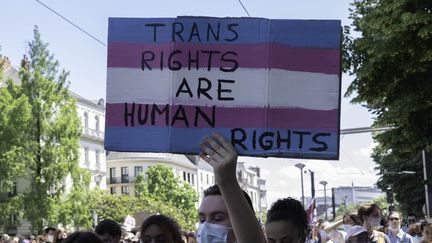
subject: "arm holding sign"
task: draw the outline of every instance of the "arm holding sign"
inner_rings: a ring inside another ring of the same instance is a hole
[[[254,214],[243,194],[236,177],[237,153],[231,144],[218,134],[214,134],[213,136],[205,139],[201,146],[202,153],[200,156],[212,166],[214,170],[216,183],[219,187],[224,201],[226,205],[237,242],[242,243],[263,243],[267,242],[263,232]]]

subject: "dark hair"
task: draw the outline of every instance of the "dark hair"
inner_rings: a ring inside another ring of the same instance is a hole
[[[216,184],[211,186],[204,191],[204,197],[215,195],[220,195],[221,197],[221,192],[219,186]],[[255,210],[254,210],[252,201],[249,195],[243,190],[242,191],[250,207],[255,214]]]
[[[380,210],[380,208],[377,204],[369,203],[365,203],[367,204],[362,204],[358,210],[358,213],[357,213],[361,223],[362,223],[363,225],[364,221],[363,217],[365,216],[369,216],[376,210]]]
[[[302,239],[309,233],[309,228],[307,220],[307,215],[302,204],[298,200],[288,197],[289,198],[280,199],[275,202],[267,213],[267,224],[271,222],[280,221],[290,221],[296,228],[297,226],[301,234]]]
[[[363,232],[362,232],[354,236],[349,237],[346,242],[349,243],[366,242],[370,242],[370,239],[367,231]]]
[[[88,231],[80,231],[82,232],[77,232],[73,233],[66,238],[62,243],[103,243],[103,242],[95,233]]]
[[[121,226],[115,221],[111,219],[105,219],[101,221],[100,221],[96,227],[95,230],[96,234],[100,235],[107,234],[108,234],[113,237],[121,236],[122,232],[121,230]]]
[[[361,225],[361,222],[359,218],[356,214],[351,213],[347,213],[343,216],[342,221],[343,219],[343,223],[345,223],[344,221],[345,217],[349,216],[348,217],[354,222],[354,225]]]
[[[143,238],[145,230],[149,227],[153,225],[157,225],[161,230],[163,232],[169,234],[172,238],[174,243],[183,243],[183,241],[181,237],[181,231],[179,226],[177,222],[171,218],[164,215],[154,215],[149,217],[142,223],[141,228],[141,238]]]
[[[409,214],[408,212],[407,217],[414,216],[416,218],[417,218],[416,214],[412,212],[410,213]]]

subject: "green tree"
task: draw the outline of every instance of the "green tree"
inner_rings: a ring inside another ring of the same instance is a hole
[[[26,96],[22,94],[22,90],[20,86],[15,85],[9,78],[5,83],[4,87],[0,89],[0,178],[0,228],[14,226],[10,224],[9,215],[21,215],[22,201],[20,196],[11,197],[13,193],[16,181],[25,173],[25,161],[30,158],[24,145],[27,138],[25,133],[20,132],[23,128],[27,129],[31,120],[30,105]],[[3,78],[3,70],[6,64],[3,58],[0,57],[0,83]]]
[[[395,129],[374,134],[374,138],[379,144],[374,150],[373,159],[377,162],[381,177],[377,185],[384,190],[388,185],[392,185],[397,199],[404,211],[411,211],[421,214],[421,209],[425,201],[424,196],[424,186],[422,179],[420,153],[424,148],[430,150],[432,138],[432,128],[430,124],[432,120],[432,59],[432,2],[428,0],[397,0],[393,1],[375,0],[354,0],[350,16],[353,21],[350,29],[345,28],[344,55],[344,68],[356,77],[349,87],[346,96],[353,96],[352,102],[364,105],[374,114],[374,126],[379,127],[391,126]],[[391,176],[385,172],[392,172],[407,170],[417,171],[416,175]],[[356,38],[350,36],[350,33],[357,34]]]
[[[143,175],[138,176],[135,183],[135,187],[141,199],[149,198],[160,202],[167,203],[178,209],[185,220],[187,225],[193,227],[197,221],[197,214],[196,210],[197,196],[194,190],[189,184],[185,183],[175,176],[171,168],[164,165],[157,165],[148,168],[145,172],[145,176]]]
[[[11,182],[18,181],[23,185],[28,184],[28,189],[19,195],[22,205],[22,215],[31,223],[33,231],[41,230],[46,224],[52,222],[54,216],[53,207],[60,202],[60,196],[64,193],[66,176],[77,172],[78,162],[78,154],[80,131],[79,119],[77,115],[75,99],[70,96],[67,87],[67,79],[68,73],[64,71],[59,72],[59,63],[49,51],[46,44],[41,39],[39,31],[35,26],[34,33],[34,40],[29,43],[29,59],[24,61],[19,73],[21,84],[18,88],[9,81],[7,88],[2,90],[1,103],[10,102],[16,106],[6,105],[2,107],[2,121],[0,135],[1,140],[0,147],[2,162],[7,169],[12,168],[12,177],[2,184],[10,189]],[[25,110],[12,114],[13,109],[17,110],[20,105]],[[3,110],[7,111],[9,117],[3,118]],[[12,151],[4,157],[3,151]],[[8,141],[13,141],[12,145],[7,145]],[[21,115],[24,119],[20,120]]]

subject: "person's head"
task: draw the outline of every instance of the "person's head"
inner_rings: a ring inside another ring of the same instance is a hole
[[[56,228],[52,227],[48,227],[43,231],[45,231],[47,239],[46,241],[49,242],[53,242],[54,239],[54,235],[56,231]]]
[[[54,234],[53,237],[53,243],[59,243],[63,241],[63,240],[67,238],[67,237],[66,233],[64,229],[57,229]]]
[[[362,224],[360,220],[356,214],[350,213],[346,213],[343,217],[343,224],[346,225],[354,226],[355,225],[360,225]]]
[[[422,221],[421,228],[422,236],[423,240],[425,240],[429,242],[432,242],[432,222],[424,221],[423,223]]]
[[[388,216],[389,228],[394,231],[399,230],[399,229],[401,225],[401,214],[399,212],[393,211]]]
[[[111,219],[105,219],[101,221],[100,221],[96,227],[95,230],[96,234],[101,238],[103,242],[108,243],[119,243],[121,238],[122,233],[121,226],[115,221]]]
[[[219,188],[218,185],[213,185],[204,191],[204,196],[202,200],[201,204],[199,208],[199,226],[197,236],[198,241],[205,241],[204,238],[206,238],[208,242],[213,242],[209,239],[210,233],[212,236],[217,235],[220,241],[235,242],[235,237],[231,225],[230,218]],[[243,194],[252,210],[253,208],[252,202],[250,198],[247,193],[243,191]]]
[[[290,242],[296,243],[298,242],[303,243],[307,234],[308,234],[309,230],[307,219],[307,215],[302,205],[299,201],[289,197],[288,198],[280,199],[273,204],[270,209],[267,213],[266,234],[269,243]]]
[[[421,228],[420,224],[416,223],[417,224],[413,224],[409,225],[407,233],[411,235],[412,236],[421,236],[422,234]]]
[[[367,204],[362,204],[358,210],[358,216],[360,220],[363,225],[364,226],[368,228],[373,227],[377,227],[380,225],[381,217],[381,210],[377,204],[365,203]]]
[[[103,242],[95,233],[87,231],[79,231],[81,232],[77,232],[73,233],[66,238],[62,243],[90,243],[88,242],[95,243],[103,243]]]
[[[415,224],[417,221],[416,214],[414,213],[409,213],[407,217],[407,221],[408,225]]]
[[[142,224],[140,230],[140,236],[142,243],[151,243],[155,242],[160,243],[183,243],[181,236],[181,231],[179,226],[176,221],[166,216],[162,215],[153,215],[146,219]]]

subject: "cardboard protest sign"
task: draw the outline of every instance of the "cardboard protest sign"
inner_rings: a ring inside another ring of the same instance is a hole
[[[109,18],[105,149],[117,151],[168,152],[189,154],[200,152],[199,145],[205,135],[217,132],[230,140],[240,155],[328,159],[336,159],[339,155],[341,22],[336,20],[273,20],[258,18],[230,18],[181,17],[177,18]]]

